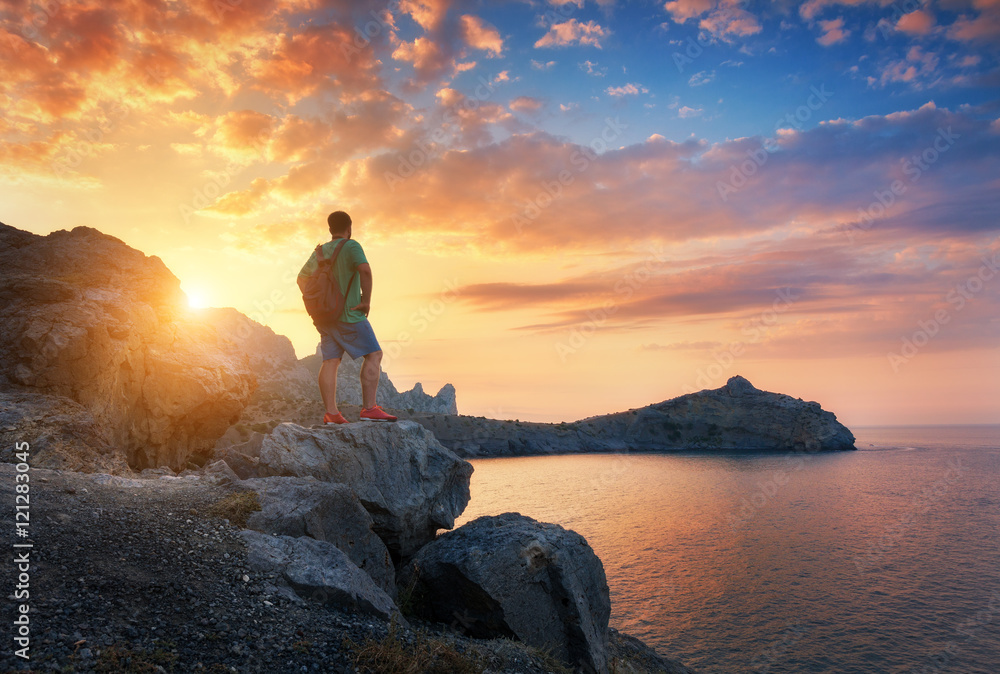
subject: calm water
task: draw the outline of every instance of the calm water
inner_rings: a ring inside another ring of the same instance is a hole
[[[482,515],[513,511],[570,528],[585,536],[605,564],[612,599],[612,624],[705,674],[744,672],[818,672],[869,673],[950,672],[997,674],[1000,670],[1000,427],[856,428],[858,452],[799,456],[610,454],[475,460],[471,503],[458,524]]]

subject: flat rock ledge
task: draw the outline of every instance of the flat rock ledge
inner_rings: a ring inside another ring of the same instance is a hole
[[[440,444],[433,434],[415,422],[400,421],[393,423],[357,422],[343,425],[309,428],[287,423],[281,424],[268,434],[241,445],[225,448],[220,455],[242,477],[266,477],[273,476],[312,477],[324,482],[341,483],[350,487],[374,521],[374,530],[386,545],[395,560],[410,556],[435,537],[438,530],[451,528],[470,500],[469,487],[473,466]]]

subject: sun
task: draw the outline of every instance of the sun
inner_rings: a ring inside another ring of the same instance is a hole
[[[185,291],[189,308],[194,309],[203,309],[209,307],[209,303],[205,292],[195,289],[197,290],[191,290]]]

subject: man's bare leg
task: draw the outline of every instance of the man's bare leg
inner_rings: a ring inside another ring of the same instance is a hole
[[[325,407],[327,413],[334,415],[340,414],[337,404],[337,381],[338,369],[341,361],[340,357],[335,359],[328,359],[323,361],[320,369],[318,381],[321,394]]]
[[[360,374],[362,389],[362,397],[363,407],[367,409],[375,406],[377,390],[380,376],[380,364],[384,353],[380,350],[365,355]]]

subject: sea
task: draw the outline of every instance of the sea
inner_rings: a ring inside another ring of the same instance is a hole
[[[472,500],[457,525],[483,515],[517,512],[582,534],[603,562],[611,594],[611,626],[639,638],[665,656],[677,659],[702,674],[760,673],[927,674],[933,673],[1000,674],[1000,426],[856,427],[857,451],[807,454],[649,453],[594,454],[473,460]]]

